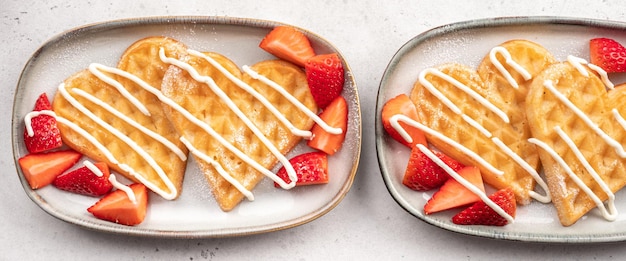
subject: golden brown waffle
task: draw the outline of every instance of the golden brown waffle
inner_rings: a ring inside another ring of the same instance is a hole
[[[508,124],[499,116],[482,105],[478,101],[439,76],[428,74],[424,77],[459,108],[462,113],[458,115],[443,103],[421,84],[419,79],[415,84],[410,96],[417,108],[421,123],[463,145],[473,151],[498,170],[504,172],[500,174],[495,172],[460,150],[432,135],[426,135],[429,142],[448,155],[467,165],[473,165],[479,167],[486,183],[498,189],[511,187],[515,193],[518,203],[527,205],[530,201],[529,193],[533,188],[535,182],[533,177],[492,141],[492,139],[468,123],[462,118],[461,114],[465,114],[476,121],[495,137],[499,138],[504,144],[518,144],[521,139],[526,139],[522,134],[518,133],[513,125]],[[435,67],[440,71],[454,78],[485,98],[497,107],[508,108],[502,105],[508,102],[503,100],[481,80],[476,71],[464,65],[452,63]],[[529,146],[509,146],[512,151],[519,155],[528,155]]]
[[[549,51],[539,44],[526,40],[510,40],[499,45],[498,48],[504,48],[506,53],[494,52],[496,58],[510,76],[513,82],[510,82],[498,68],[494,64],[489,54],[485,56],[479,65],[477,71],[485,85],[486,91],[480,93],[484,96],[489,95],[491,101],[500,109],[506,113],[509,117],[512,130],[516,132],[514,136],[507,135],[499,138],[508,137],[504,142],[508,147],[515,148],[520,148],[520,156],[532,167],[538,171],[540,167],[540,162],[535,146],[528,141],[531,135],[527,122],[525,108],[526,98],[532,79],[549,65],[558,62]],[[515,67],[508,63],[506,58],[508,58],[527,72],[526,78]]]
[[[593,181],[590,175],[572,151],[556,133],[554,127],[559,126],[573,141],[593,168],[608,185],[610,189],[614,192],[623,187],[626,182],[626,171],[623,160],[616,153],[615,149],[609,145],[550,91],[544,85],[545,81],[550,80],[557,90],[565,96],[603,130],[622,144],[626,141],[624,137],[624,130],[615,122],[610,110],[617,105],[615,99],[610,100],[604,85],[601,81],[593,72],[589,71],[589,77],[585,77],[573,66],[568,62],[553,64],[542,72],[532,83],[527,99],[527,115],[533,136],[555,150],[564,160],[578,177],[603,201],[609,197],[603,192],[597,182]],[[565,226],[571,225],[597,205],[591,199],[569,176],[559,164],[543,149],[538,149],[550,191],[561,223]],[[614,90],[615,94],[623,91]],[[626,109],[620,108],[624,114]]]
[[[164,94],[183,107],[194,116],[209,125],[235,147],[266,168],[271,168],[277,163],[277,159],[261,141],[210,88],[207,84],[196,81],[185,70],[172,65],[165,76],[162,88]],[[187,56],[182,59],[193,66],[201,75],[210,76],[251,121],[273,142],[284,155],[302,139],[293,135],[289,131],[261,102],[232,82],[204,59],[194,56]],[[180,113],[169,107],[165,111],[178,131],[196,148],[215,160],[233,177],[249,190],[254,188],[264,175],[247,164],[208,133],[187,119]],[[305,74],[301,69],[287,62],[275,60],[261,62],[251,67],[255,71],[278,83],[314,112],[317,108],[308,88]],[[272,89],[259,81],[253,79],[247,75],[243,75],[235,64],[224,56],[214,53],[206,53],[234,75],[248,83],[264,96],[298,128],[305,129],[312,127],[313,122],[282,96]],[[214,167],[200,158],[196,158],[200,168],[206,177],[218,204],[225,211],[231,211],[245,196],[218,173]]]
[[[179,140],[179,136],[164,114],[160,101],[153,95],[122,77],[107,73],[106,74],[122,83],[134,97],[144,104],[150,113],[150,117],[145,115],[120,94],[118,90],[96,77],[87,69],[66,79],[64,83],[68,93],[92,112],[125,135],[129,137],[151,156],[171,181],[171,186],[167,186],[166,181],[149,165],[147,160],[127,144],[68,103],[60,92],[56,94],[53,103],[53,109],[58,116],[68,119],[87,131],[106,147],[121,164],[126,164],[138,173],[133,174],[110,161],[103,152],[81,135],[63,123],[59,125],[64,142],[71,147],[96,161],[103,161],[108,163],[110,167],[132,180],[138,182],[144,180],[155,185],[149,187],[166,198],[173,199],[180,195],[186,166],[186,162],[164,145],[137,128],[125,122],[100,106],[74,93],[72,89],[80,89],[98,98],[152,131],[158,133],[177,146],[185,155],[188,151]],[[167,66],[161,62],[157,54],[159,47],[165,47],[169,55],[177,56],[184,46],[171,39],[156,37],[141,40],[132,45],[124,54],[119,63],[120,68],[139,77],[158,89]]]

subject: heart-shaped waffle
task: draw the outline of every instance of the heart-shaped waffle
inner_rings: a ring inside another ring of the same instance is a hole
[[[283,155],[293,148],[302,138],[292,133],[289,128],[258,99],[234,82],[239,80],[246,83],[267,100],[298,129],[307,130],[312,127],[314,121],[282,95],[265,83],[241,72],[235,63],[220,54],[195,52],[195,54],[183,57],[178,61],[172,61],[172,65],[165,75],[162,87],[163,94],[178,105],[165,107],[168,117],[187,142],[208,182],[219,206],[225,211],[230,211],[246,196],[243,192],[252,190],[263,177],[268,175],[266,170],[273,167]],[[308,87],[305,74],[301,69],[287,62],[276,60],[259,62],[251,67],[252,71],[264,76],[282,87],[311,111],[316,112],[317,108]],[[276,150],[280,155],[273,153],[264,139],[275,146]],[[247,124],[244,118],[249,120],[254,126]],[[256,169],[251,162],[259,163]],[[180,112],[185,110],[189,113]]]
[[[106,161],[110,167],[133,181],[144,183],[151,190],[167,199],[175,199],[180,195],[186,164],[187,150],[179,140],[178,134],[166,117],[160,101],[150,92],[122,74],[127,73],[134,75],[154,89],[160,88],[162,78],[168,66],[159,59],[158,50],[163,47],[169,55],[177,57],[187,48],[171,38],[153,37],[138,41],[126,50],[118,65],[118,69],[92,63],[89,70],[82,71],[66,79],[57,92],[53,102],[53,109],[58,116],[70,122],[59,124],[64,143],[96,161]],[[116,81],[122,88],[110,84],[104,81]],[[130,101],[135,99],[137,104]]]
[[[532,83],[527,99],[527,115],[535,143],[540,147],[539,152],[547,182],[561,223],[565,226],[571,225],[592,209],[598,207],[607,219],[614,218],[612,193],[623,187],[626,182],[626,168],[624,168],[624,160],[618,153],[623,153],[624,129],[619,124],[612,109],[616,108],[622,112],[626,112],[617,100],[619,96],[623,96],[623,91],[613,90],[614,94],[609,95],[602,80],[593,72],[583,65],[574,66],[570,61],[552,65],[542,72]],[[608,207],[601,203],[608,199]],[[603,181],[593,179],[595,175]]]
[[[485,85],[475,70],[463,65],[452,63],[425,70],[420,74],[420,78],[415,84],[410,96],[416,105],[420,121],[431,130],[426,132],[427,140],[436,147],[465,165],[471,165],[479,167],[486,183],[498,189],[511,187],[516,196],[516,200],[521,204],[528,204],[530,200],[530,191],[534,189],[535,179],[523,166],[513,159],[514,155],[527,155],[529,146],[512,146],[527,138],[522,131],[518,131],[510,122],[510,116],[498,108],[506,108],[502,104],[516,102],[500,100],[500,96],[496,94]],[[450,142],[435,133],[441,134],[451,140]]]

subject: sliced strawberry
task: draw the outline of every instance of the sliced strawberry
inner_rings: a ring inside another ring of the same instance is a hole
[[[450,178],[445,182],[437,192],[435,192],[425,205],[424,210],[425,214],[429,214],[454,208],[463,206],[480,201],[480,197],[465,187],[454,178]],[[469,166],[461,169],[457,172],[460,176],[484,192],[485,191],[483,182],[480,171],[477,167]]]
[[[479,201],[456,215],[452,219],[453,223],[461,225],[478,225],[501,226],[508,224],[508,220],[500,215],[482,201]],[[516,203],[513,191],[509,188],[499,190],[488,197],[504,210],[508,214],[513,217],[515,217],[516,209]]]
[[[75,165],[82,156],[80,153],[72,150],[64,150],[62,151],[57,151],[46,153],[40,153],[28,154],[18,160],[19,164],[26,179],[32,189],[37,189],[45,186],[53,182],[56,177]]]
[[[148,191],[144,184],[134,183],[129,186],[132,190],[136,199],[136,204],[131,201],[125,191],[121,190],[116,190],[106,195],[92,206],[88,208],[88,212],[92,213],[96,217],[100,219],[109,221],[120,224],[132,226],[139,224],[144,220],[147,211],[148,195]]]
[[[626,48],[615,40],[607,38],[595,38],[590,40],[590,57],[591,63],[596,65],[600,67],[608,73],[622,72],[626,72]]]
[[[335,53],[327,54],[317,55],[307,60],[305,66],[305,70],[308,84],[314,99],[319,108],[324,108],[337,97],[340,96],[343,89],[344,81],[344,68],[339,56]]]
[[[311,131],[313,135],[312,139],[307,142],[308,146],[325,152],[329,155],[332,155],[341,148],[346,135],[348,122],[348,109],[346,100],[341,96],[339,96],[328,105],[319,115],[322,120],[332,127],[339,128],[342,130],[341,134],[334,134],[327,132],[321,127],[318,124],[314,125]]]
[[[412,149],[408,164],[405,171],[402,183],[410,189],[420,191],[430,190],[438,187],[444,184],[449,179],[449,174],[435,163],[416,146]],[[458,171],[465,166],[446,155],[438,151],[432,151],[436,156],[455,171]]]
[[[31,119],[31,124],[34,134],[33,136],[29,136],[26,129],[24,131],[24,140],[27,150],[31,153],[38,153],[58,148],[62,146],[62,141],[60,132],[57,126],[57,122],[54,117],[47,115],[39,115]],[[42,93],[36,101],[34,111],[51,110],[51,105],[46,93]]]
[[[320,184],[325,184],[329,182],[328,169],[328,162],[327,155],[322,152],[309,152],[307,153],[301,154],[289,160],[293,166],[297,175],[298,179],[296,182],[296,186]],[[283,166],[276,174],[287,183],[291,183],[287,172]],[[274,183],[275,187],[280,187],[279,183]]]
[[[314,56],[315,54],[308,38],[303,33],[292,27],[286,26],[278,26],[268,33],[260,43],[259,47],[275,56],[293,63],[301,67],[304,67],[306,60]]]
[[[390,120],[391,117],[397,114],[402,114],[416,121],[419,121],[416,107],[415,105],[406,94],[401,94],[387,101],[383,107],[381,112],[382,116],[383,127],[390,136],[397,141],[411,148],[418,144],[426,145],[427,143],[424,133],[418,129],[399,121],[401,127],[408,132],[408,133],[412,138],[412,143],[407,142],[391,125]]]
[[[79,194],[98,197],[108,193],[113,187],[111,183],[108,179],[110,174],[108,165],[103,162],[93,163],[98,168],[102,174],[100,177],[86,166],[58,175],[53,182],[53,185],[59,189]]]

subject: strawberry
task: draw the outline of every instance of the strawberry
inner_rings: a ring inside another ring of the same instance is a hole
[[[591,63],[596,65],[600,67],[608,73],[622,72],[626,72],[626,48],[615,40],[607,38],[595,38],[590,40],[589,46],[590,50],[590,57]]]
[[[416,121],[419,121],[416,107],[415,105],[406,94],[400,94],[386,102],[381,110],[383,127],[390,136],[397,141],[411,148],[418,144],[426,145],[427,143],[424,133],[420,130],[414,127],[408,125],[400,121],[400,125],[412,138],[412,143],[407,142],[391,125],[390,120],[391,117],[397,114],[402,114]]]
[[[409,161],[405,171],[402,183],[410,189],[420,191],[430,190],[438,187],[444,184],[449,179],[449,174],[435,163],[416,146],[411,151]],[[438,151],[432,151],[436,156],[455,171],[457,171],[464,167],[463,165],[446,155]]]
[[[424,210],[425,214],[429,214],[454,208],[459,207],[480,201],[480,197],[465,187],[454,178],[450,178],[445,182],[437,192],[435,192],[425,205]],[[460,176],[484,192],[485,190],[480,171],[477,167],[472,166],[468,167],[464,167],[457,172]]]
[[[57,122],[54,117],[47,115],[39,115],[31,119],[31,124],[34,134],[33,136],[29,136],[26,129],[24,131],[24,140],[27,150],[31,153],[37,153],[46,151],[61,147],[62,143],[60,132],[57,126]],[[42,93],[36,101],[34,111],[51,110],[51,105],[46,93]]]
[[[342,62],[336,53],[317,55],[307,60],[305,65],[305,69],[307,80],[310,90],[317,105],[323,109],[331,102],[340,95],[343,89],[344,81],[344,68]]]
[[[259,45],[259,47],[275,56],[293,63],[301,67],[304,67],[306,60],[314,56],[315,53],[308,38],[303,33],[292,27],[286,26],[278,26],[268,33],[262,40]]]
[[[113,187],[111,183],[108,179],[110,174],[108,165],[103,162],[93,163],[102,173],[100,177],[86,166],[61,174],[55,178],[52,184],[59,189],[79,194],[98,197],[108,193]]]
[[[301,154],[289,160],[293,166],[297,175],[298,179],[296,182],[296,186],[320,184],[325,184],[329,182],[328,171],[328,159],[326,154],[322,152],[309,152],[307,153]],[[290,179],[286,170],[283,166],[277,173],[277,176],[284,180],[285,182],[290,183]],[[275,187],[280,187],[279,183],[274,183]]]
[[[319,117],[330,126],[341,129],[342,130],[341,134],[334,134],[326,132],[323,128],[316,124],[315,124],[311,130],[313,135],[311,140],[308,141],[308,146],[323,151],[329,155],[332,155],[341,148],[346,135],[348,122],[348,109],[346,100],[342,96],[338,96],[320,113]]]
[[[53,182],[56,177],[75,165],[82,156],[80,153],[72,150],[64,150],[62,151],[57,151],[46,153],[34,153],[28,154],[18,160],[19,164],[26,179],[32,189],[37,189],[45,186]]]
[[[144,220],[147,211],[148,197],[148,191],[144,184],[134,183],[129,186],[134,194],[136,199],[136,204],[131,201],[125,191],[121,190],[116,190],[106,195],[93,205],[86,210],[91,213],[96,217],[100,219],[131,226],[139,224]]]
[[[452,219],[453,223],[461,225],[478,225],[501,226],[508,224],[508,220],[500,215],[482,201],[479,201],[456,215]],[[499,190],[488,197],[505,211],[505,212],[515,218],[516,206],[515,197],[513,191],[509,188]]]

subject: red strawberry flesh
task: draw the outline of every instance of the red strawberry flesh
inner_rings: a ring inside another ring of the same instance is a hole
[[[335,153],[341,148],[346,135],[348,122],[348,108],[346,100],[341,95],[334,99],[319,116],[327,124],[332,127],[341,129],[341,133],[337,134],[329,133],[316,123],[311,130],[313,135],[312,139],[307,142],[307,145],[313,148],[323,151],[329,155],[333,155]]]
[[[103,176],[99,176],[86,166],[62,174],[56,177],[52,184],[59,189],[79,194],[98,197],[107,194],[114,187],[109,180],[109,169],[106,163],[100,162],[94,164],[101,172]]]
[[[325,184],[329,182],[328,169],[328,159],[326,154],[322,152],[309,152],[298,155],[289,160],[295,170],[298,179],[296,182],[296,186],[312,185],[319,184]],[[284,166],[277,172],[277,176],[287,183],[290,183],[290,179]],[[279,183],[274,183],[275,187],[280,187]]]
[[[421,130],[399,121],[401,127],[406,130],[410,137],[413,139],[411,143],[407,142],[391,124],[390,120],[394,115],[401,114],[406,116],[416,121],[419,121],[416,107],[415,105],[406,94],[400,94],[386,102],[382,109],[381,114],[384,129],[392,138],[410,148],[414,147],[417,144],[427,145],[425,135]]]
[[[121,190],[115,190],[102,198],[92,206],[88,208],[88,212],[92,213],[97,218],[124,225],[133,226],[141,223],[145,218],[147,212],[148,196],[147,188],[142,184],[136,183],[129,186],[134,194],[136,199],[136,203],[133,203],[129,198],[125,191]]]
[[[344,68],[341,60],[336,53],[317,55],[307,60],[305,65],[305,69],[307,80],[311,93],[319,108],[324,108],[330,104],[334,99],[340,95],[343,89],[344,81]]]
[[[26,179],[32,189],[37,189],[45,186],[53,182],[56,177],[75,165],[82,156],[80,153],[72,150],[65,150],[63,151],[57,151],[46,153],[40,153],[28,154],[18,160],[19,164]]]
[[[413,190],[422,191],[430,190],[438,187],[444,184],[448,180],[449,175],[445,170],[440,167],[421,151],[417,145],[412,150],[404,175],[402,183],[409,188]],[[438,151],[431,151],[446,164],[455,171],[457,171],[464,167],[461,163]]]
[[[306,60],[314,56],[315,53],[308,38],[303,33],[292,27],[286,26],[278,26],[268,33],[264,38],[259,45],[260,48],[282,59],[293,63],[301,67],[304,67]]]
[[[589,46],[590,50],[590,62],[598,66],[604,70],[608,73],[626,72],[626,49],[623,45],[612,39],[608,38],[595,38],[590,40]]]
[[[62,141],[60,132],[57,126],[57,122],[54,117],[47,115],[39,115],[30,119],[30,123],[33,131],[32,137],[25,128],[23,136],[26,148],[31,153],[37,153],[52,150],[62,146]],[[51,110],[51,105],[45,93],[42,93],[37,100],[34,107],[34,111]]]
[[[452,219],[453,223],[461,225],[477,225],[500,226],[508,225],[509,220],[502,216],[484,202],[483,201],[479,201],[456,215]],[[514,219],[516,211],[516,203],[513,191],[509,188],[499,190],[488,197]]]

